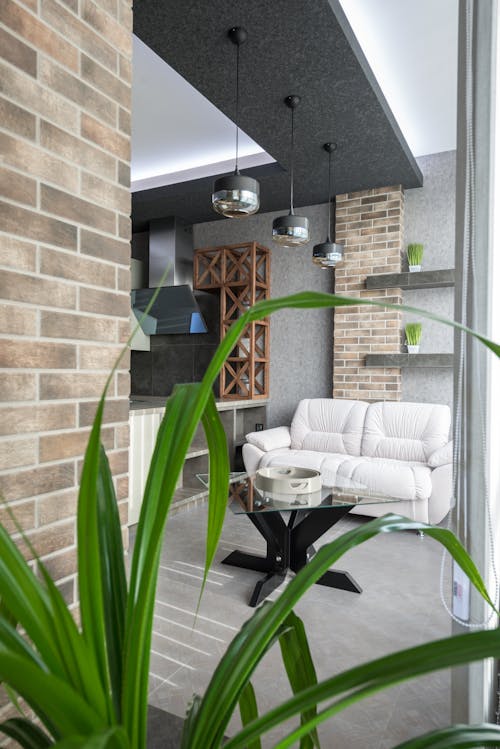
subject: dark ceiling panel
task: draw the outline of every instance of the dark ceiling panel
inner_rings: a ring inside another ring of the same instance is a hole
[[[321,146],[324,142],[333,140],[339,143],[335,158],[335,193],[341,193],[396,184],[409,188],[422,186],[422,175],[363,56],[337,0],[183,0],[141,0],[134,6],[134,32],[170,65],[229,117],[234,119],[235,49],[227,37],[227,30],[233,25],[243,25],[249,33],[248,40],[241,49],[241,104],[240,126],[286,170],[263,170],[261,176],[261,211],[283,210],[287,207],[290,128],[290,114],[283,102],[284,97],[293,93],[303,98],[295,116],[296,128],[295,202],[297,206],[327,202],[327,158]],[[210,205],[211,180],[204,180],[135,193],[133,201],[134,223],[140,223],[153,216],[152,211],[161,210],[161,215],[174,214],[188,221],[202,221],[217,218]],[[248,171],[256,176],[259,170]]]

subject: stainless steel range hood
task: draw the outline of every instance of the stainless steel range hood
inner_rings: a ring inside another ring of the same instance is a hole
[[[149,224],[149,288],[156,288],[161,285],[166,287],[180,285],[187,285],[192,287],[193,269],[193,256],[192,227],[184,225],[174,217],[151,220]],[[163,277],[167,270],[166,278]]]
[[[149,243],[149,288],[132,290],[132,308],[137,319],[141,318],[156,290],[160,287],[156,298],[146,317],[140,322],[145,335],[187,334],[192,333],[207,333],[207,328],[192,289],[193,267],[192,227],[183,225],[179,220],[173,217],[150,220]]]

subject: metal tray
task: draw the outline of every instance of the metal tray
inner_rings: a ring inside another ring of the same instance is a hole
[[[309,494],[321,491],[321,476],[320,472],[312,469],[301,468],[289,466],[277,466],[258,469],[256,473],[255,485],[258,490],[275,494]]]

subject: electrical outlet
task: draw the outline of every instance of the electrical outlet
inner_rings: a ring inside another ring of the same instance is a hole
[[[255,426],[255,431],[263,431],[264,427],[263,423],[256,423]]]
[[[470,616],[470,580],[463,570],[454,561],[453,566],[453,587],[452,610],[454,615],[461,620],[468,621]]]

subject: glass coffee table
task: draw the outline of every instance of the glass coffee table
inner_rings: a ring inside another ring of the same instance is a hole
[[[257,489],[253,476],[243,473],[233,473],[230,477],[229,491],[230,507],[235,514],[246,515],[264,538],[267,545],[266,557],[235,550],[222,560],[223,564],[254,570],[266,575],[257,583],[249,602],[252,607],[257,606],[284,581],[288,571],[299,572],[316,553],[314,543],[353,508],[363,505],[397,502],[401,499],[373,493],[365,486],[347,479],[340,479],[336,486],[323,486],[320,491],[310,494],[278,494]],[[330,570],[317,580],[318,584],[361,594],[362,589],[348,571]],[[199,479],[208,486],[208,474],[200,474]]]

